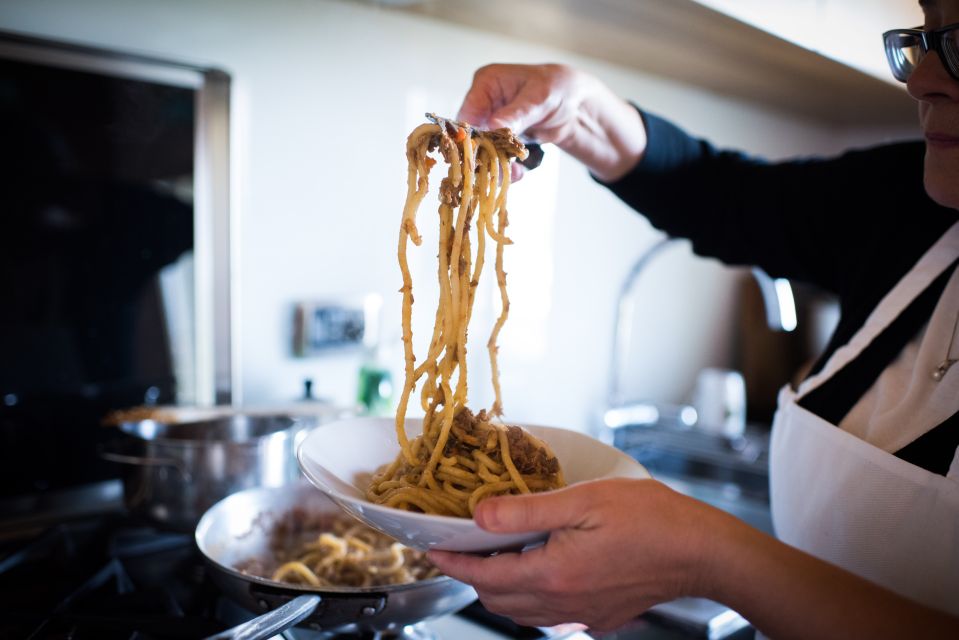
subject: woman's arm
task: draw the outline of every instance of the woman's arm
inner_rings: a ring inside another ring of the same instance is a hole
[[[955,638],[959,632],[959,620],[907,600],[779,542],[727,514],[651,480],[609,480],[576,485],[560,491],[486,500],[479,505],[474,519],[485,529],[498,532],[546,530],[552,532],[546,546],[519,554],[509,553],[487,558],[443,552],[430,552],[431,559],[448,575],[473,585],[487,608],[524,624],[541,626],[577,621],[597,630],[613,630],[658,603],[685,596],[707,597],[731,606],[772,638],[901,638],[906,637]]]
[[[552,142],[584,164],[597,179],[667,234],[691,239],[696,252],[732,264],[759,265],[771,275],[809,282],[841,295],[860,290],[863,278],[872,278],[870,264],[889,262],[891,252],[912,258],[908,247],[903,247],[903,226],[910,216],[932,216],[922,182],[923,149],[921,143],[888,146],[829,159],[813,158],[774,163],[733,150],[720,150],[663,119],[638,110],[591,75],[560,65],[494,65],[477,70],[458,117],[480,126],[494,127],[507,126],[545,142]],[[520,174],[523,168],[514,162],[513,172]],[[886,291],[885,282],[877,290]]]

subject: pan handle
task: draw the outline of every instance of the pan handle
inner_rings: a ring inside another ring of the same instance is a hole
[[[309,622],[321,625],[323,629],[333,629],[348,624],[361,622],[377,616],[386,608],[388,596],[385,592],[347,594],[343,593],[326,593],[323,600],[311,613]],[[291,594],[297,592],[286,589],[255,584],[250,586],[250,594],[264,610],[277,608],[291,601]]]
[[[305,619],[313,613],[322,600],[318,594],[298,596],[276,609],[249,621],[209,637],[205,640],[266,640],[290,628]]]

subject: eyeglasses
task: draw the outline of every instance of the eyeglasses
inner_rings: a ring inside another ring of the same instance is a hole
[[[913,71],[930,50],[937,52],[944,67],[954,79],[959,80],[959,22],[931,31],[924,31],[920,29],[897,29],[888,31],[883,34],[886,56],[894,77],[901,82],[906,82]]]

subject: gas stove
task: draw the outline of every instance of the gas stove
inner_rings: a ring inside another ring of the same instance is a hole
[[[212,582],[192,534],[166,531],[139,521],[123,510],[117,491],[101,488],[93,494],[99,496],[99,508],[91,508],[89,494],[58,504],[57,510],[14,520],[6,508],[0,518],[0,638],[42,640],[171,640],[207,638],[256,617],[225,596]],[[505,618],[492,614],[476,602],[455,614],[429,620],[393,632],[377,634],[374,640],[556,640],[560,638],[587,640],[680,640],[708,635],[664,623],[663,617],[645,616],[613,634],[589,635],[562,627],[544,629],[519,626]],[[374,636],[315,631],[297,627],[277,636],[285,640],[373,640]]]
[[[0,638],[99,640],[195,639],[208,637],[255,617],[222,595],[209,579],[203,560],[190,534],[167,532],[136,522],[120,512],[61,523],[0,542]],[[392,634],[395,640],[439,638],[425,623]],[[299,630],[284,636],[292,640],[348,638],[356,636]]]

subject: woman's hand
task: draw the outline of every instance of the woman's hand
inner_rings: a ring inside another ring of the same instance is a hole
[[[541,142],[554,143],[581,161],[601,180],[611,182],[627,174],[642,157],[646,142],[645,129],[638,111],[594,77],[562,65],[528,65],[494,64],[478,69],[457,117],[478,127],[493,128],[506,127]]]
[[[674,492],[658,481],[617,479],[578,484],[562,490],[532,495],[491,498],[478,504],[474,519],[483,528],[495,532],[551,531],[544,547],[521,553],[506,553],[487,558],[432,550],[429,555],[441,572],[474,586],[486,608],[526,625],[544,626],[577,621],[599,631],[615,629],[657,603],[689,595],[709,598],[732,607],[770,637],[801,640],[807,638],[846,640],[861,638],[878,640],[914,637],[952,639],[959,637],[959,619],[910,600],[787,545],[706,504]]]
[[[554,492],[488,499],[478,505],[474,518],[481,528],[494,532],[551,531],[549,540],[543,547],[522,553],[507,553],[487,558],[447,552],[430,552],[430,557],[443,573],[474,586],[487,609],[509,617],[524,625],[543,626],[576,621],[602,631],[619,627],[654,604],[697,593],[712,539],[719,536],[731,517],[700,502],[677,493],[657,481],[616,479],[580,484]]]

